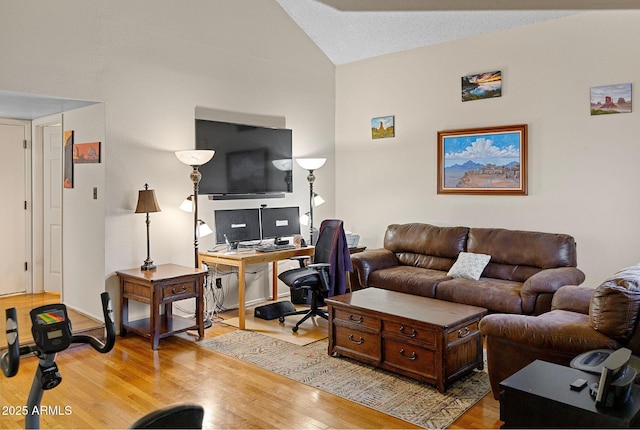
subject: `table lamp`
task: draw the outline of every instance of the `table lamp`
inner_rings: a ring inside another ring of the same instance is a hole
[[[149,230],[150,220],[149,213],[162,211],[160,209],[153,189],[150,190],[148,184],[144,184],[145,189],[138,192],[138,199],[135,213],[146,213],[146,235],[147,257],[144,263],[141,267],[143,271],[156,269],[156,267],[153,263],[153,261],[150,257],[150,247]]]

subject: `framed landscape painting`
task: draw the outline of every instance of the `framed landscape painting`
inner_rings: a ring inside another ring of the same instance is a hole
[[[527,124],[520,125],[438,131],[438,178],[438,194],[445,194],[527,195]]]

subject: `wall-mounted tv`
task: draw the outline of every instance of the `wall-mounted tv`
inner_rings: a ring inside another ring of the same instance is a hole
[[[212,160],[200,167],[202,177],[199,187],[199,192],[221,199],[273,197],[292,192],[292,129],[272,128],[215,121],[196,119],[195,126],[196,149],[216,150]]]

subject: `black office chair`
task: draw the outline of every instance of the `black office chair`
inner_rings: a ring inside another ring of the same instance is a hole
[[[193,404],[179,404],[165,407],[151,412],[136,421],[129,429],[202,429],[202,423],[204,416],[204,410],[202,406]]]
[[[304,315],[291,330],[296,333],[300,325],[310,317],[317,316],[328,319],[327,312],[320,308],[324,306],[324,298],[346,292],[346,271],[352,271],[351,263],[342,220],[326,220],[321,223],[312,263],[304,267],[288,270],[279,274],[279,279],[292,289],[308,289],[311,294],[310,308],[285,314],[279,318],[279,322],[284,322],[286,317],[294,315]]]

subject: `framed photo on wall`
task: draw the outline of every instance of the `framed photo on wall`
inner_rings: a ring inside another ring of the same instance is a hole
[[[527,195],[527,124],[518,125],[439,131],[437,147],[438,151],[437,158],[438,167],[437,184],[439,194],[473,194],[496,195]]]

